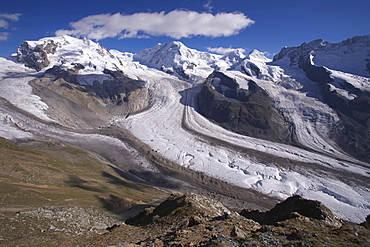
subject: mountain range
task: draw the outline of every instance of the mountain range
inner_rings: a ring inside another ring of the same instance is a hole
[[[322,202],[343,220],[360,223],[370,214],[370,188],[368,183],[370,174],[370,35],[353,37],[338,43],[332,43],[319,39],[293,47],[285,47],[271,59],[256,49],[245,55],[239,50],[222,55],[190,49],[178,41],[155,45],[136,54],[108,49],[89,39],[66,36],[44,38],[37,41],[24,41],[13,56],[0,59],[0,136],[20,145],[34,145],[31,143],[47,143],[51,140],[85,150],[99,156],[133,181],[172,191],[194,187],[249,203],[255,207],[267,209],[275,202],[296,195]]]

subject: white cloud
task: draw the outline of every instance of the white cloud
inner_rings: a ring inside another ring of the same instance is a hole
[[[207,0],[209,1],[202,6],[209,12],[211,12],[213,8],[212,4],[211,6],[212,2],[211,0]]]
[[[119,13],[113,14],[104,14],[88,16],[76,22],[70,23],[72,30],[59,30],[55,32],[57,36],[66,34],[76,36],[85,36],[92,39],[98,40],[110,37],[117,37],[121,39],[126,38],[141,38],[151,36],[168,36],[177,39],[198,36],[218,37],[235,35],[243,29],[255,22],[242,13],[219,13],[215,15],[208,13],[200,13],[193,11],[175,10],[167,13],[163,12],[147,13],[137,13],[130,15],[123,15]]]
[[[242,53],[244,53],[246,50],[242,48],[234,48],[228,47],[230,48],[220,47],[211,48],[213,47],[207,47],[207,49],[208,51],[220,54],[225,54],[239,50]]]
[[[10,24],[6,21],[2,19],[0,19],[0,28],[2,28],[7,29],[9,25]]]
[[[0,41],[3,41],[8,40],[9,34],[8,32],[0,32]]]
[[[12,14],[4,13],[0,13],[0,28],[7,29],[9,28],[9,21],[18,21],[21,15],[20,13]]]
[[[22,15],[19,13],[12,14],[4,13],[0,13],[0,19],[5,19],[13,21],[18,21],[20,16]]]
[[[18,21],[21,14],[19,13],[12,14],[4,13],[0,13],[0,28],[3,29],[9,29],[9,21]],[[8,40],[10,33],[6,32],[0,32],[0,41],[3,41]]]

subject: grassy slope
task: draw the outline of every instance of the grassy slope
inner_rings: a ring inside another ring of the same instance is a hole
[[[74,147],[61,144],[44,143],[27,147],[18,146],[0,137],[0,213],[32,209],[45,206],[75,206],[88,207],[92,206],[109,211],[117,210],[130,204],[143,204],[151,202],[156,197],[166,197],[165,193],[150,187],[131,183],[121,177],[108,165],[90,153]]]

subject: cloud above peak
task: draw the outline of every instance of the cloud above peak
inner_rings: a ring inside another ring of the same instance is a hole
[[[60,35],[85,36],[91,39],[99,40],[106,38],[112,38],[116,37],[120,39],[127,38],[145,38],[153,36],[168,36],[176,39],[185,38],[189,38],[195,36],[218,37],[229,36],[238,34],[242,30],[255,22],[242,13],[219,13],[214,15],[210,13],[201,13],[193,11],[177,10],[170,11],[172,12],[138,13],[130,15],[124,15],[120,13],[112,14],[104,14],[87,16],[76,22],[70,23],[72,30],[60,30],[56,31],[56,35]]]
[[[19,17],[22,15],[19,13],[10,14],[8,13],[0,13],[0,29],[9,29],[10,24],[9,21],[14,21],[12,22],[19,21]],[[9,39],[10,33],[8,32],[0,32],[0,41],[4,41]]]
[[[220,54],[227,54],[229,53],[238,51],[242,53],[246,52],[246,50],[242,48],[235,48],[227,47],[229,48],[221,47],[207,47],[207,49],[208,51]]]

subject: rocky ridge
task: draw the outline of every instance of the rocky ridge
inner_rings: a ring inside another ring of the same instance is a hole
[[[369,66],[370,52],[370,35],[365,35],[361,36],[357,36],[337,43],[332,43],[319,39],[314,40],[308,43],[304,42],[300,46],[294,47],[283,47],[280,52],[274,56],[273,60],[277,61],[286,57],[290,58],[291,65],[299,65],[301,57],[310,59],[311,63],[319,67],[324,66],[330,69],[343,71],[344,72],[358,75],[368,77],[370,76]]]
[[[244,210],[240,213],[227,208],[217,201],[194,193],[188,194],[173,194],[158,206],[147,208],[137,215],[129,219],[124,223],[112,215],[106,215],[93,208],[68,207],[62,208],[51,207],[19,212],[12,217],[2,215],[0,219],[9,231],[15,227],[23,228],[28,230],[17,233],[18,238],[13,235],[12,243],[25,247],[29,244],[39,244],[41,239],[53,240],[53,244],[67,246],[211,246],[337,246],[366,246],[370,244],[370,230],[367,222],[360,225],[351,225],[344,223],[335,217],[332,212],[319,202],[304,199],[298,196],[293,196],[266,212],[260,212]],[[22,237],[30,240],[21,242]],[[7,234],[2,230],[3,237]]]
[[[261,212],[257,210],[244,210],[240,213],[247,218],[255,220],[261,224],[265,224],[272,225],[284,220],[292,218],[297,217],[297,214],[307,217],[322,221],[329,226],[336,227],[338,228],[342,226],[342,221],[336,216],[324,205],[321,202],[312,200],[307,200],[297,195],[291,197],[287,199],[281,203],[277,204],[274,208],[269,211],[265,212]]]
[[[214,71],[207,79],[197,97],[197,110],[203,115],[215,121],[225,128],[241,134],[253,137],[260,138],[267,140],[286,143],[293,143],[293,137],[292,126],[285,120],[283,115],[276,108],[273,101],[269,97],[267,93],[252,80],[248,80],[248,89],[240,88],[239,84],[232,78],[219,71]]]
[[[279,216],[269,222],[259,223],[250,219],[245,214],[245,210],[240,214],[229,210],[216,201],[196,194],[174,194],[158,206],[154,208],[148,208],[136,216],[126,221],[126,223],[101,236],[94,240],[88,240],[89,243],[97,243],[101,245],[118,246],[288,246],[292,245],[307,246],[333,246],[337,244],[345,246],[359,246],[369,244],[370,231],[361,226],[352,226],[344,224],[338,219],[324,206],[318,202],[308,200],[298,197],[291,197],[268,212],[259,214],[267,220],[275,211],[280,211]]]
[[[321,39],[302,44],[296,47],[285,47],[271,60],[265,57],[263,53],[256,50],[224,71],[213,72],[204,83],[203,87],[198,96],[197,110],[206,117],[214,121],[225,128],[244,135],[260,138],[276,142],[305,146],[304,141],[296,139],[300,134],[296,132],[297,128],[302,128],[295,122],[297,118],[289,113],[285,106],[279,105],[280,97],[274,98],[276,91],[265,84],[272,82],[281,85],[289,90],[308,91],[309,97],[313,97],[325,104],[333,123],[326,126],[327,131],[316,130],[322,138],[329,139],[346,152],[360,160],[368,162],[370,149],[370,124],[370,103],[369,74],[368,69],[370,58],[370,35],[356,37],[337,43],[330,43]],[[217,76],[224,79],[215,86],[215,73],[228,75],[234,70],[239,70],[248,76],[247,83],[255,86],[248,88],[237,88],[236,84],[243,85],[235,80],[234,85],[226,81],[225,76]],[[298,78],[295,72],[289,72],[290,68],[295,68],[303,71],[310,82],[304,82],[305,78]],[[304,114],[310,115],[309,111],[318,111],[318,109],[307,110]],[[241,97],[242,93],[250,95],[246,102],[246,97]],[[318,112],[313,115],[313,119],[322,114]],[[260,88],[257,98],[255,88]],[[282,91],[281,98],[288,93]],[[216,93],[223,97],[215,97]],[[305,84],[310,86],[305,89]],[[340,73],[335,69],[341,69]]]

